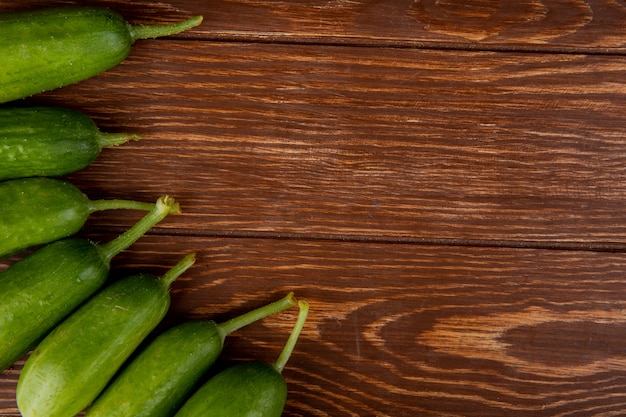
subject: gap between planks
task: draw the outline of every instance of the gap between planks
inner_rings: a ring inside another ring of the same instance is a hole
[[[303,46],[316,47],[338,47],[388,49],[478,52],[489,52],[570,55],[619,56],[626,56],[626,48],[577,47],[548,45],[494,44],[467,43],[457,42],[445,43],[437,41],[399,40],[380,38],[369,38],[347,37],[342,38],[330,37],[296,37],[289,35],[277,35],[272,33],[264,34],[260,33],[252,35],[248,33],[238,34],[229,34],[206,36],[201,37],[173,36],[152,40],[156,42],[166,42],[170,40],[193,42],[235,43],[246,44]]]
[[[371,243],[382,244],[411,244],[423,246],[430,246],[502,248],[539,250],[578,251],[597,252],[622,253],[626,252],[626,243],[604,242],[548,241],[547,242],[533,241],[447,238],[425,238],[406,236],[396,236],[352,235],[337,235],[314,233],[305,234],[255,231],[220,232],[196,230],[154,228],[147,234],[165,236],[177,236],[211,238],[246,239],[267,239],[280,240],[346,242],[367,244]],[[116,234],[123,233],[126,229],[122,227],[97,228],[85,227],[82,232],[87,235]]]

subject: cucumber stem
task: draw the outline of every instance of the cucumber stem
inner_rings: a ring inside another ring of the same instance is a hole
[[[130,26],[130,34],[133,42],[139,39],[147,39],[167,36],[174,35],[197,26],[202,22],[203,18],[202,16],[194,16],[194,17],[178,23],[167,25],[148,25]]]
[[[97,211],[124,209],[136,210],[149,211],[155,207],[155,203],[149,203],[130,200],[111,199],[111,200],[104,199],[100,200],[90,200],[88,203],[88,210],[90,214]]]
[[[309,305],[305,300],[299,300],[298,305],[300,310],[294,327],[283,349],[273,367],[279,374],[282,372],[294,349],[298,339],[306,321],[308,315]]]
[[[125,143],[132,140],[140,140],[144,138],[140,135],[125,133],[117,133],[97,132],[96,139],[100,147],[101,148],[117,146]]]
[[[149,212],[132,227],[122,234],[108,243],[100,245],[100,254],[103,260],[107,264],[111,262],[112,258],[127,248],[142,236],[155,225],[166,217],[170,213],[175,214],[180,213],[180,209],[178,203],[172,198],[168,196],[162,196],[157,201],[153,209]]]
[[[192,253],[187,255],[182,259],[173,267],[166,272],[162,277],[161,275],[160,282],[168,289],[172,283],[183,273],[187,270],[195,263],[196,259],[196,253]]]
[[[279,300],[243,314],[217,325],[217,329],[222,339],[222,344],[228,335],[250,324],[269,316],[283,311],[295,305],[296,300],[292,291],[287,296]]]

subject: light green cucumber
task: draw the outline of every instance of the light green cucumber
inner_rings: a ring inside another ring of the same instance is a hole
[[[199,388],[175,415],[175,417],[223,417],[246,416],[280,417],[285,406],[287,395],[287,385],[282,372],[295,346],[308,315],[309,305],[305,300],[299,300],[300,311],[295,326],[284,348],[276,362],[272,365],[259,361],[248,361],[235,364],[220,372]]]
[[[127,248],[170,213],[177,213],[179,209],[178,204],[171,197],[162,197],[157,200],[155,207],[132,227],[116,238],[104,244],[97,244],[87,239],[72,237],[60,240],[43,247],[32,254],[18,261],[0,273],[0,371],[6,369],[30,349],[56,325],[98,290],[106,282],[112,258]]]
[[[0,103],[8,102],[78,82],[94,76],[121,63],[128,55],[134,42],[139,39],[153,38],[171,35],[187,30],[201,23],[203,17],[197,16],[176,24],[161,26],[132,26],[117,13],[109,9],[77,5],[71,6],[38,9],[31,11],[7,13],[0,15]]]
[[[62,107],[16,107],[0,106],[0,181],[15,178],[42,176],[61,176],[81,170],[93,162],[103,148],[119,145],[131,140],[139,140],[140,136],[123,133],[109,133],[101,132],[92,119],[78,111]]]
[[[48,243],[71,236],[80,230],[92,212],[113,209],[130,209],[148,211],[154,208],[154,203],[146,203],[129,200],[91,200],[75,186],[69,182],[59,179],[40,177],[42,178],[22,178],[0,182],[0,258],[16,253],[27,248]]]
[[[121,372],[98,398],[86,413],[87,417],[171,417],[180,407],[199,382],[202,377],[216,361],[223,349],[225,337],[238,329],[295,305],[296,301],[291,293],[282,299],[243,314],[225,322],[218,324],[212,321],[197,320],[184,322],[167,330],[159,335],[144,348]]]
[[[18,407],[23,417],[69,417],[77,415],[94,400],[125,361],[166,315],[170,305],[169,287],[173,281],[195,263],[195,254],[189,254],[160,278],[149,274],[136,274],[114,282],[99,292],[55,328],[35,349],[26,362],[19,378],[16,392]]]

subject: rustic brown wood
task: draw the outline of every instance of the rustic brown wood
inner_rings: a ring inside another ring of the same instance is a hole
[[[626,193],[625,151],[622,132],[626,131],[626,88],[623,83],[624,57],[455,51],[452,63],[449,51],[420,51],[368,48],[180,42],[144,42],[123,66],[84,83],[45,95],[40,102],[62,104],[68,102],[95,117],[104,128],[129,130],[145,135],[147,140],[107,152],[90,168],[73,177],[80,186],[110,191],[118,198],[134,189],[133,198],[152,198],[162,192],[173,192],[185,203],[186,213],[178,226],[207,234],[243,233],[391,239],[432,239],[600,243],[624,244],[626,213],[621,209]]]
[[[174,322],[191,317],[221,320],[280,297],[291,290],[311,303],[311,317],[285,374],[290,387],[290,400],[285,415],[431,416],[569,416],[610,415],[611,410],[623,410],[626,385],[626,321],[624,300],[626,264],[623,254],[542,250],[436,246],[298,240],[180,237],[163,235],[146,237],[114,261],[114,277],[140,270],[161,273],[187,252],[198,251],[198,263],[173,285],[173,303],[169,321]],[[229,338],[223,360],[254,358],[270,361],[275,358],[292,325],[295,311],[290,311],[237,332]],[[22,362],[0,379],[5,413],[15,410],[11,395]],[[96,234],[90,237],[105,241],[113,236]]]
[[[285,374],[290,388],[285,416],[615,416],[624,414],[626,386],[625,218],[626,44],[626,3],[622,0],[576,1],[240,1],[28,1],[0,1],[0,12],[52,5],[83,3],[113,7],[134,23],[170,22],[198,13],[206,17],[200,28],[166,39],[137,42],[125,63],[90,80],[28,99],[27,103],[63,105],[87,112],[104,130],[140,133],[146,139],[103,151],[91,167],[67,177],[92,198],[131,198],[152,201],[166,192],[181,202],[183,215],[170,217],[113,261],[112,279],[140,270],[160,274],[191,250],[198,253],[198,263],[172,286],[172,309],[160,329],[190,318],[223,320],[292,292],[311,303],[311,316]],[[230,335],[222,360],[275,359],[294,322],[294,309]],[[136,212],[95,213],[80,234],[100,242],[110,239],[139,219]],[[14,396],[22,360],[0,375],[0,416],[18,416]],[[1,271],[25,254],[0,262]]]
[[[570,0],[516,1],[486,0],[464,1],[458,0],[338,1],[315,0],[299,1],[248,1],[216,0],[208,2],[181,0],[174,2],[132,1],[119,0],[51,1],[24,0],[17,5],[7,1],[0,3],[0,11],[43,6],[81,3],[114,7],[134,22],[141,23],[175,19],[182,14],[201,14],[205,16],[205,24],[184,37],[223,40],[253,40],[271,42],[352,44],[415,47],[473,48],[556,51],[592,51],[598,53],[623,53],[626,48],[626,36],[623,27],[626,16],[626,3],[622,0]]]

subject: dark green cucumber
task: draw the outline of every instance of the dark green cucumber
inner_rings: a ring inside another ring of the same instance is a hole
[[[196,320],[182,323],[160,334],[125,367],[87,411],[86,416],[93,417],[171,417],[180,407],[204,375],[217,359],[223,349],[225,337],[231,333],[249,324],[293,306],[296,301],[291,293],[283,299],[251,311],[223,323],[217,324],[211,321]]]
[[[160,278],[147,274],[137,274],[114,282],[95,295],[45,337],[27,360],[20,374],[16,391],[18,407],[23,417],[68,417],[77,415],[94,400],[125,361],[165,316],[170,306],[169,288],[172,282],[195,263],[195,253],[187,256]]]
[[[132,26],[126,22],[122,16],[109,9],[83,6],[69,6],[65,7],[48,8],[31,11],[0,14],[0,103],[15,100],[71,84],[94,76],[121,63],[130,53],[131,47],[136,40],[172,35],[194,27],[201,23],[202,17],[197,16],[179,23],[165,26]]]
[[[93,120],[83,113],[63,107],[0,107],[0,181],[15,178],[42,176],[61,176],[83,169],[93,162],[103,148],[119,145],[130,140],[139,140],[140,136],[122,133],[105,133],[100,131]]]
[[[74,234],[80,230],[87,220],[90,214],[96,211],[112,209],[135,209],[149,211],[154,207],[154,203],[147,203],[125,200],[89,200],[87,196],[71,183],[63,180],[44,177],[40,178],[24,178],[0,182],[0,258],[16,253],[24,249],[34,246],[49,243]]]
[[[247,416],[281,417],[287,397],[287,385],[282,372],[294,348],[308,315],[308,305],[307,301],[299,300],[300,310],[296,324],[286,344],[277,361],[272,365],[259,361],[250,361],[238,363],[220,372],[199,388],[175,415],[175,417],[224,417]]]
[[[106,282],[112,258],[128,247],[169,214],[179,212],[178,204],[170,197],[161,197],[151,211],[131,228],[115,239],[105,244],[97,244],[86,239],[71,237],[51,243],[12,265],[0,273],[0,371],[4,370],[22,356],[64,318],[100,288]]]

